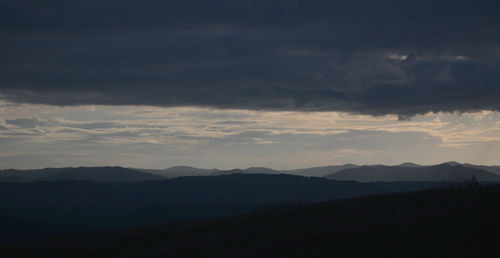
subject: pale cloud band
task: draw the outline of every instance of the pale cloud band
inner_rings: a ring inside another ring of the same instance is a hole
[[[23,168],[47,166],[100,165],[115,165],[156,168],[185,164],[203,167],[215,167],[226,168],[262,165],[277,168],[292,168],[353,162],[362,164],[379,163],[395,163],[409,161],[428,164],[451,160],[475,163],[493,164],[498,161],[494,153],[500,152],[500,113],[486,111],[471,113],[431,113],[416,116],[409,120],[401,120],[395,115],[376,116],[358,115],[340,112],[284,112],[239,110],[187,107],[166,108],[143,106],[86,106],[64,107],[3,102],[0,108],[0,158],[2,166]]]

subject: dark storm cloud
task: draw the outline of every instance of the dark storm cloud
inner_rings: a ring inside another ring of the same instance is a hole
[[[230,108],[283,110],[335,110],[379,115],[390,113],[404,116],[431,111],[451,111],[500,110],[500,20],[498,16],[500,5],[497,1],[365,1],[290,0],[140,1],[17,1],[0,3],[0,93],[11,101],[60,105],[74,105],[83,104],[181,106],[191,105]]]

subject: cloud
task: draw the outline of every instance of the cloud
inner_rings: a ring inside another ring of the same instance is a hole
[[[499,141],[498,113],[492,112],[453,114],[438,113],[415,116],[410,120],[399,121],[397,114],[375,117],[368,115],[354,115],[336,112],[290,112],[235,110],[224,110],[205,108],[174,108],[97,106],[98,114],[93,113],[90,118],[86,107],[67,107],[36,113],[48,106],[32,105],[13,105],[3,109],[7,115],[6,119],[0,121],[0,137],[25,137],[31,141],[48,142],[60,141],[65,142],[75,141],[87,144],[109,144],[116,145],[133,143],[156,144],[165,144],[193,146],[202,144],[233,145],[258,143],[263,144],[294,142],[293,138],[309,139],[296,144],[303,145],[321,145],[328,141],[317,139],[324,138],[346,139],[342,148],[350,149],[352,138],[356,138],[361,134],[366,134],[366,138],[362,138],[365,143],[370,142],[374,134],[386,133],[392,135],[411,133],[439,140],[442,145],[449,147]],[[38,115],[40,118],[26,118],[25,114]],[[385,145],[376,140],[374,146]],[[98,121],[93,118],[103,116]],[[402,138],[397,141],[407,141]],[[338,148],[339,142],[334,142]]]
[[[72,1],[68,3],[57,1],[44,2],[21,0],[0,3],[0,34],[3,40],[0,46],[0,93],[8,101],[57,105],[101,104],[106,105],[198,106],[260,110],[342,111],[375,115],[396,114],[402,118],[432,111],[457,111],[500,110],[500,38],[498,12],[500,8],[498,1],[420,1],[416,2],[363,0],[351,1],[260,0],[252,1],[235,0],[145,1],[138,5],[136,1]]]
[[[370,164],[375,163],[397,164],[406,161],[429,164],[458,159],[462,162],[496,164],[500,142],[499,112],[458,113],[444,113],[417,115],[407,120],[399,120],[397,115],[376,116],[331,112],[260,111],[185,107],[167,108],[139,106],[96,106],[96,112],[89,112],[88,106],[73,106],[65,107],[24,104],[11,104],[1,108],[0,131],[0,157],[4,162],[1,166],[22,168],[48,166],[104,165],[115,164],[125,166],[160,168],[185,164],[207,167],[220,167],[222,163],[224,168],[245,167],[259,165],[277,168],[291,168],[348,163]],[[42,163],[23,163],[22,158],[31,159],[47,158]]]
[[[26,128],[35,128],[44,124],[43,122],[38,120],[39,119],[27,118],[24,118],[20,119],[14,119],[10,120],[8,119],[4,121],[5,123],[9,125],[13,125],[17,127]]]

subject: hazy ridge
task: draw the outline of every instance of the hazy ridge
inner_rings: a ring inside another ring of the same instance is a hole
[[[289,170],[278,170],[262,167],[252,167],[244,169],[233,169],[227,170],[198,168],[187,166],[177,166],[164,169],[145,169],[114,167],[91,167],[69,168],[50,168],[35,170],[0,170],[0,182],[23,182],[69,180],[85,180],[99,182],[114,183],[137,182],[171,179],[179,177],[200,176],[217,176],[239,174],[288,174],[309,177],[323,177],[338,180],[352,180],[362,182],[378,181],[383,182],[406,181],[422,181],[431,182],[448,181],[453,182],[468,179],[474,176],[477,180],[487,182],[500,182],[500,166],[490,166],[467,164],[463,164],[456,162],[450,162],[426,166],[407,162],[396,166],[376,165],[368,165],[362,166],[350,164]]]

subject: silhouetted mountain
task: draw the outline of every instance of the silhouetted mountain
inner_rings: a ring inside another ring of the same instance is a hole
[[[463,165],[461,163],[454,161],[448,161],[450,162],[441,163],[443,164],[450,165],[448,166],[452,166]]]
[[[222,170],[216,171],[210,174],[212,176],[232,175],[237,174],[279,174],[279,172],[275,170],[263,167],[251,167],[246,169],[242,169]]]
[[[344,169],[353,168],[358,167],[358,165],[350,164],[347,164],[343,165],[334,166],[316,167],[310,168],[291,170],[284,170],[280,172],[289,174],[312,177],[323,177],[327,175],[335,173]]]
[[[156,180],[163,180],[166,178],[161,176],[120,167],[80,167],[78,168],[49,168],[37,170],[6,170],[0,171],[0,181],[7,182],[23,182],[44,181],[67,180],[83,180],[99,182],[112,183],[138,182]]]
[[[353,164],[344,164],[346,165],[333,166],[317,167],[292,170],[276,170],[264,167],[252,167],[245,169],[232,169],[228,170],[208,169],[200,169],[186,166],[178,167],[174,167],[164,170],[138,169],[142,171],[164,176],[169,178],[173,178],[183,176],[208,176],[206,175],[215,176],[241,174],[287,174],[311,177],[322,177],[326,175],[334,173],[347,168],[359,167]]]
[[[172,178],[186,176],[206,176],[220,170],[216,169],[203,169],[187,166],[174,166],[176,167],[171,167],[167,169],[162,170],[146,169],[137,169],[137,170],[150,173],[152,174],[159,175],[169,178]]]
[[[231,170],[222,170],[214,172],[209,175],[214,176],[225,176],[229,175],[244,174],[249,174],[251,173],[246,173],[244,170],[240,169],[233,169]]]
[[[500,175],[500,166],[491,166],[481,165],[477,165],[466,163],[460,163],[455,161],[451,161],[443,164],[449,164],[447,165],[453,166],[462,165],[460,166],[470,167],[483,170],[497,175]]]
[[[454,161],[450,161],[442,164],[447,164],[451,166],[455,166],[459,165],[463,166],[470,167],[483,170],[497,175],[500,175],[500,166],[494,166],[496,165],[491,166],[481,165],[477,165],[466,163],[461,163]],[[419,166],[421,165],[417,165],[415,166]]]
[[[319,167],[291,170],[275,170],[263,167],[252,167],[245,169],[219,170],[217,169],[203,169],[186,166],[182,166],[172,167],[164,170],[146,169],[139,169],[115,167],[92,167],[70,168],[51,168],[36,170],[0,170],[0,182],[29,182],[38,181],[71,180],[84,180],[100,182],[114,182],[118,183],[157,180],[187,176],[216,176],[238,174],[287,174],[304,176],[309,177],[323,177],[327,176],[332,179],[349,180],[357,180],[353,178],[346,177],[342,174],[337,175],[333,175],[343,170],[353,168],[359,168],[359,165],[349,164],[344,165]],[[360,167],[364,169],[370,168],[375,171],[391,171],[396,167],[403,168],[429,168],[431,171],[434,166],[422,166],[408,162],[395,166],[373,165]],[[500,166],[484,166],[468,164],[461,164],[457,162],[448,162],[440,165],[457,166],[462,166],[481,170],[495,174],[500,176]],[[486,181],[497,180],[489,176],[483,175],[478,179]],[[441,174],[446,172],[443,170],[434,177],[439,178]],[[437,179],[431,177],[431,181],[436,181]],[[407,179],[414,181],[411,176]],[[388,181],[400,181],[396,179]]]
[[[485,171],[498,175],[500,175],[500,166],[492,166],[478,165],[468,164],[466,163],[461,165],[469,167],[471,167],[484,170]]]
[[[456,182],[469,179],[475,177],[478,181],[489,182],[500,182],[500,176],[494,174],[483,170],[472,167],[468,167],[460,165],[450,165],[450,163],[439,164],[441,165],[416,167],[398,166],[385,166],[381,165],[373,166],[364,166],[350,169],[346,169],[325,177],[329,179],[340,180],[352,180],[360,182],[385,182],[408,181],[421,181],[436,182],[443,181]]]
[[[420,167],[422,166],[414,163],[408,162],[404,162],[406,163],[403,163],[397,166],[406,167]]]
[[[130,214],[149,213],[149,217],[160,216],[153,213],[163,214],[166,220],[144,219],[156,223],[193,218],[189,213],[199,213],[205,217],[210,217],[219,214],[235,214],[262,206],[285,203],[314,202],[365,195],[416,190],[442,186],[435,183],[400,182],[396,183],[365,183],[336,181],[320,178],[285,175],[242,174],[238,175],[202,177],[181,177],[169,180],[119,184],[108,184],[85,181],[64,181],[25,183],[0,183],[0,215],[56,223],[79,224],[87,224],[99,226],[117,226],[136,225],[139,220]],[[233,209],[221,206],[233,206]]]
[[[163,170],[145,169],[134,169],[141,171],[164,176],[167,178],[172,178],[184,176],[215,176],[237,174],[287,174],[311,177],[325,177],[345,169],[361,167],[354,164],[345,164],[343,165],[317,167],[289,170],[278,170],[262,167],[252,167],[245,169],[233,169],[229,170],[209,169],[203,169],[186,166],[171,167],[171,168]],[[463,164],[452,161],[451,162],[443,163],[452,166],[460,165],[484,170],[488,172],[500,175],[500,166],[484,166],[468,164]],[[400,167],[433,167],[431,166],[424,166],[409,162],[405,162],[397,166]],[[385,165],[368,165],[367,167],[379,167]]]
[[[344,169],[358,167],[357,165],[351,164],[346,164],[344,165],[332,166],[318,167],[290,170],[274,170],[269,168],[261,167],[253,167],[245,169],[220,170],[212,173],[209,175],[217,176],[221,175],[244,174],[286,174],[302,176],[309,177],[322,177],[330,174],[335,173]]]
[[[231,217],[107,232],[38,243],[10,245],[4,245],[1,249],[5,257],[223,257],[480,257],[487,256],[495,257],[500,229],[500,186],[489,186],[487,187],[455,188],[408,193],[366,197],[308,205],[300,205]]]
[[[275,170],[263,167],[251,167],[246,169],[245,168],[245,173],[252,174],[278,174],[281,173]]]

